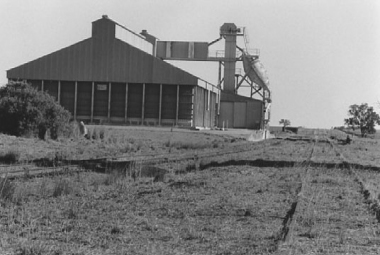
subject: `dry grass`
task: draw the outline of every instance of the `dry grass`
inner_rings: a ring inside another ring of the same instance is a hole
[[[0,211],[0,253],[23,254],[275,254],[378,254],[380,242],[378,222],[376,216],[368,205],[368,201],[379,203],[379,172],[358,169],[333,168],[322,165],[314,166],[309,160],[312,147],[315,151],[311,158],[313,162],[339,163],[339,156],[325,140],[332,133],[321,130],[301,130],[298,138],[291,140],[273,140],[248,145],[251,150],[241,153],[218,155],[213,157],[170,163],[158,166],[144,166],[137,161],[124,169],[103,174],[87,172],[31,179],[27,178],[4,182],[9,194],[2,197]],[[182,133],[168,132],[154,139],[157,133],[141,132],[139,137],[131,134],[104,129],[103,139],[100,126],[90,132],[98,138],[81,140],[81,145],[89,145],[90,151],[100,147],[103,151],[120,153],[124,151],[130,155],[152,152],[161,153],[186,151],[200,156],[202,151],[226,147],[243,141],[209,135],[198,137],[199,133],[189,133],[204,143],[198,144]],[[53,146],[57,158],[70,158],[70,150],[60,154],[54,143],[46,142],[45,147]],[[373,148],[375,140],[359,140],[362,147]],[[284,161],[295,162],[286,166],[275,166]],[[356,146],[346,146],[347,151],[355,151]],[[253,162],[257,159],[263,160],[263,166]],[[314,140],[304,138],[318,136],[314,147]],[[282,243],[283,236],[287,242]],[[87,155],[83,150],[82,156]]]

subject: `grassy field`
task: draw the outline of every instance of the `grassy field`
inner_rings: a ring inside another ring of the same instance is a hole
[[[32,178],[27,175],[12,180],[5,176],[0,179],[0,254],[220,254],[380,254],[380,172],[380,139],[354,137],[352,144],[343,144],[346,134],[336,130],[318,130],[302,129],[296,134],[277,132],[277,138],[258,142],[246,142],[246,134],[213,131],[203,132],[181,130],[140,128],[90,127],[92,139],[76,139],[53,141],[44,141],[0,135],[0,158],[3,162],[0,171],[12,167],[8,162],[27,168],[39,158],[77,159],[106,158],[136,160],[122,168],[106,168],[104,172],[96,172],[85,169],[73,172],[68,170]],[[172,157],[176,160],[160,162],[153,166],[145,166],[142,159],[154,155]]]

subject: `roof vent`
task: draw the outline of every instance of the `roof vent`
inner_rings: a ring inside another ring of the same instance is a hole
[[[104,19],[108,19],[108,15],[102,15],[103,20]]]

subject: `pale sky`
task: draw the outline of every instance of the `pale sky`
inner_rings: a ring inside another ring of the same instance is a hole
[[[288,118],[293,126],[303,126],[313,128],[326,128],[343,125],[343,119],[346,118],[349,105],[367,103],[375,108],[380,113],[377,103],[380,99],[380,1],[376,0],[236,0],[232,1],[210,0],[50,0],[0,0],[0,32],[2,36],[0,42],[0,85],[6,84],[6,70],[73,44],[91,36],[91,22],[100,18],[105,14],[110,18],[136,32],[146,29],[161,40],[174,41],[197,41],[210,42],[218,38],[220,26],[227,22],[235,23],[239,27],[245,27],[249,34],[251,48],[260,48],[260,59],[268,72],[273,98],[270,124],[276,126],[281,118]],[[208,62],[181,62],[177,61],[172,63],[214,84],[217,84],[218,64]],[[223,50],[223,44],[218,44],[213,48]]]

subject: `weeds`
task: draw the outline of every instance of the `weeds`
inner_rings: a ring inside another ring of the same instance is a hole
[[[5,177],[6,178],[1,178],[0,176],[0,199],[6,202],[8,201],[12,201],[14,194],[15,190],[15,186],[10,180]]]
[[[218,143],[213,143],[210,145],[211,144],[199,143],[187,142],[177,141],[173,142],[169,140],[163,144],[170,149],[172,148],[188,150],[194,150],[203,149],[211,147],[216,148],[219,146]]]
[[[71,183],[67,179],[61,178],[55,183],[53,190],[53,197],[59,197],[57,196],[67,195],[71,193],[72,193],[72,187]]]
[[[22,255],[33,255],[52,254],[59,254],[58,252],[54,253],[52,253],[52,250],[46,245],[42,242],[36,241],[30,241],[32,242],[26,241],[28,242],[23,242],[17,250],[17,253],[15,254]]]

